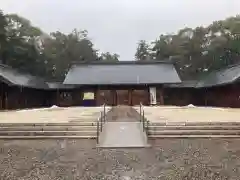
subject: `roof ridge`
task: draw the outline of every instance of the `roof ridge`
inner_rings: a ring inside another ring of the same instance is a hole
[[[144,64],[142,65],[151,64],[172,64],[174,63],[170,60],[150,60],[148,61],[92,61],[88,62],[90,61],[73,62],[72,65],[133,65],[135,64],[140,65]]]

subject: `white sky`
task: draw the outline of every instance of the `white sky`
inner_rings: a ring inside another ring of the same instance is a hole
[[[34,0],[0,0],[0,8],[6,13],[16,13],[30,20],[33,25],[37,26],[46,32],[49,32],[58,30],[67,33],[75,28],[88,30],[90,37],[95,45],[95,47],[101,51],[107,51],[120,54],[120,60],[133,60],[136,49],[137,42],[142,39],[150,41],[155,39],[162,33],[168,33],[175,32],[181,28],[187,27],[192,27],[209,24],[213,21],[223,19],[240,13],[240,0],[42,0],[38,1]]]

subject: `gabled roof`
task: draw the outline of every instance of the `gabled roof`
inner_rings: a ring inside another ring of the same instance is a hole
[[[207,88],[212,87],[225,85],[229,84],[234,83],[240,80],[240,64],[234,64],[236,65],[229,66],[225,68],[218,70],[213,71],[204,77],[203,77],[198,80],[184,81],[181,83],[165,85],[165,87],[174,88]]]
[[[236,64],[238,65],[233,65],[225,68],[223,69],[217,70],[212,72],[208,75],[200,80],[196,85],[196,88],[208,87],[217,86],[233,83],[239,79],[240,77],[240,64]]]
[[[19,86],[35,88],[40,89],[48,89],[48,85],[43,79],[39,78],[36,77],[26,73],[21,73],[15,69],[12,68],[6,65],[4,65],[0,64],[0,80],[4,82],[10,86]]]
[[[121,61],[117,62],[100,62],[82,63],[73,65],[70,69],[63,83],[65,84],[88,85],[120,85],[141,84],[152,84],[175,83],[180,83],[181,81],[176,70],[174,66],[171,62],[159,61]]]

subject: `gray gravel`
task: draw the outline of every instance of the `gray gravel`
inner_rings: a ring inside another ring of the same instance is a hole
[[[0,180],[75,180],[79,179],[88,180],[94,179],[125,180],[135,179],[136,180],[158,179],[165,180],[191,180],[195,179],[200,180],[217,180],[226,179],[237,180],[240,176],[240,139],[162,139],[151,141],[154,147],[146,149],[99,149],[95,148],[95,140],[0,140]]]

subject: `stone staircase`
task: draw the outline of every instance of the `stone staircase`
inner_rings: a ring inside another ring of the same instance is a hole
[[[51,122],[37,123],[0,123],[0,139],[35,139],[68,138],[81,138],[94,139],[98,137],[97,128],[97,116],[93,118],[91,117],[87,118],[85,114],[85,119],[78,117],[72,118],[72,120],[68,122],[55,123]],[[203,138],[214,137],[225,138],[229,137],[236,138],[240,137],[240,123],[234,122],[176,122],[170,122],[165,120],[161,120],[153,122],[145,116],[145,123],[148,121],[147,125],[145,124],[145,128],[148,128],[144,132],[149,139],[160,138],[189,138],[194,137]],[[140,115],[136,110],[140,107],[134,108],[127,106],[120,106],[118,107],[114,107],[107,112],[106,119],[107,122],[135,122],[139,123]],[[140,122],[140,126],[143,124]]]
[[[0,138],[3,139],[38,139],[42,138],[46,139],[57,138],[87,138],[89,139],[96,138],[96,134],[97,128],[96,122],[82,122],[80,123],[48,123],[43,124],[39,123],[37,124],[29,124],[31,123],[23,124],[16,124],[18,123],[11,124],[5,123],[0,125]]]
[[[19,112],[10,112],[9,114],[5,113],[1,114],[2,119],[2,123],[0,123],[0,139],[42,139],[65,138],[80,138],[95,139],[97,136],[97,121],[102,111],[104,110],[108,111],[111,107],[100,107],[92,108],[76,107],[71,108],[62,108],[50,109],[31,110],[27,110]],[[13,119],[12,116],[19,116],[18,118]]]
[[[229,122],[221,123],[202,123],[198,122],[194,123],[176,123],[168,124],[156,122],[155,123],[151,122],[153,123],[149,123],[148,132],[148,137],[151,138],[204,138],[209,138],[213,137],[226,138],[233,137],[231,138],[236,138],[240,137],[240,123],[233,123]]]
[[[175,121],[169,120],[163,117],[159,118],[161,119],[156,119],[156,117],[151,115],[151,111],[149,111],[150,106],[146,108],[146,112],[144,107],[142,106],[142,110],[140,110],[140,109],[139,105],[138,107],[134,107],[135,110],[142,115],[142,118],[140,118],[145,120],[145,124],[147,124],[147,135],[149,139],[164,138],[240,138],[240,122],[230,121],[211,121],[207,120],[199,121]],[[145,114],[140,112],[145,110]]]

